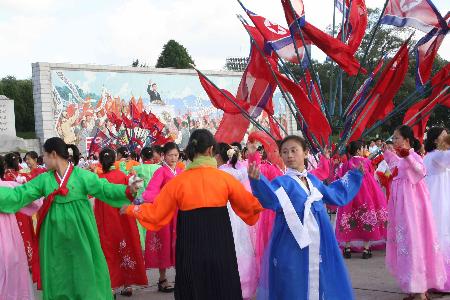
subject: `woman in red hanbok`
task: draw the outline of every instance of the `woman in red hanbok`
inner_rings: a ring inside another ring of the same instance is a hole
[[[120,215],[119,209],[112,207],[96,198],[94,209],[101,245],[108,265],[112,288],[115,289],[124,286],[121,295],[128,296],[132,295],[131,285],[147,285],[148,281],[146,275],[145,267],[140,243],[139,234],[135,220],[132,218],[124,215]],[[115,154],[113,150],[106,148],[101,151],[99,157],[103,172],[99,177],[107,179],[111,183],[128,185],[128,179],[126,175],[119,170],[111,169],[115,161]]]
[[[39,166],[38,161],[39,156],[38,155],[35,151],[29,151],[31,152],[27,152],[24,159],[30,171],[29,173],[25,174],[24,174],[27,179],[27,181],[29,181],[33,179],[39,175],[47,171],[46,169]]]
[[[169,224],[158,231],[147,231],[146,239],[145,262],[147,268],[158,268],[160,275],[158,283],[158,291],[170,293],[175,289],[167,283],[166,274],[166,269],[175,266],[175,260],[176,225],[176,215]],[[163,147],[164,156],[163,165],[155,172],[142,196],[143,200],[148,203],[152,203],[163,187],[172,179],[182,171],[176,167],[179,159],[179,151],[178,147],[175,143],[169,142]]]

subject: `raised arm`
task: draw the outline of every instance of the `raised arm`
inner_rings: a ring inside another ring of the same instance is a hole
[[[264,208],[269,209],[276,211],[281,208],[273,186],[271,182],[262,174],[259,179],[250,178],[250,182],[253,194],[257,197],[259,201]]]
[[[47,175],[42,175],[22,185],[14,187],[6,187],[4,183],[0,188],[0,212],[7,213],[16,213],[22,208],[28,205],[35,200],[45,196],[43,188],[45,185],[45,178],[47,178]]]
[[[130,190],[126,185],[118,184],[114,184],[109,182],[103,178],[99,178],[96,174],[86,170],[78,169],[80,177],[84,184],[85,189],[88,195],[90,195],[108,204],[113,207],[119,208],[126,204],[130,204],[130,200],[133,200],[133,196]]]
[[[131,205],[126,208],[125,212],[126,214],[135,218],[140,222],[142,226],[149,230],[156,231],[160,229],[171,221],[177,208],[177,203],[175,197],[174,198],[175,190],[174,192],[175,187],[173,183],[175,181],[172,181],[165,185],[156,198],[153,203],[145,203],[141,205]]]
[[[362,182],[363,174],[358,170],[350,170],[340,179],[335,181],[327,186],[321,182],[317,178],[315,184],[317,184],[320,192],[323,194],[323,200],[325,203],[339,206],[343,206],[350,202],[355,197],[359,190]]]
[[[259,217],[259,212],[263,211],[263,208],[256,198],[252,194],[246,190],[242,184],[232,176],[223,176],[227,182],[229,192],[228,198],[232,207],[234,211],[243,221],[249,225],[254,225],[257,221]]]

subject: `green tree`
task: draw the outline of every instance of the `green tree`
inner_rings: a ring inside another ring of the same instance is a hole
[[[15,120],[16,131],[19,133],[22,132],[35,132],[34,111],[33,93],[32,88],[32,83],[31,79],[23,80],[17,80],[14,76],[9,76],[4,78],[0,82],[0,94],[14,100]]]
[[[156,68],[166,68],[187,69],[192,68],[191,64],[193,65],[194,63],[186,48],[174,40],[169,40],[163,47],[163,49],[157,61]]]

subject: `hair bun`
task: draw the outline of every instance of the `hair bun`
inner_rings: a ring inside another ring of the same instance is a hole
[[[197,146],[198,142],[196,139],[192,139],[191,143],[193,146]]]
[[[234,148],[230,148],[232,149],[227,150],[227,155],[230,160],[234,155],[235,155],[236,151]]]

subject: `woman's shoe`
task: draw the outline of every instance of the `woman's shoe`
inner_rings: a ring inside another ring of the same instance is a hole
[[[345,247],[343,251],[343,255],[345,259],[350,259],[351,257],[351,248],[349,247]]]
[[[372,258],[372,253],[370,249],[364,249],[362,256],[362,259],[368,259]]]
[[[174,291],[174,287],[170,286],[167,281],[167,279],[165,279],[163,280],[158,282],[158,291],[161,292],[166,293],[170,293]]]

